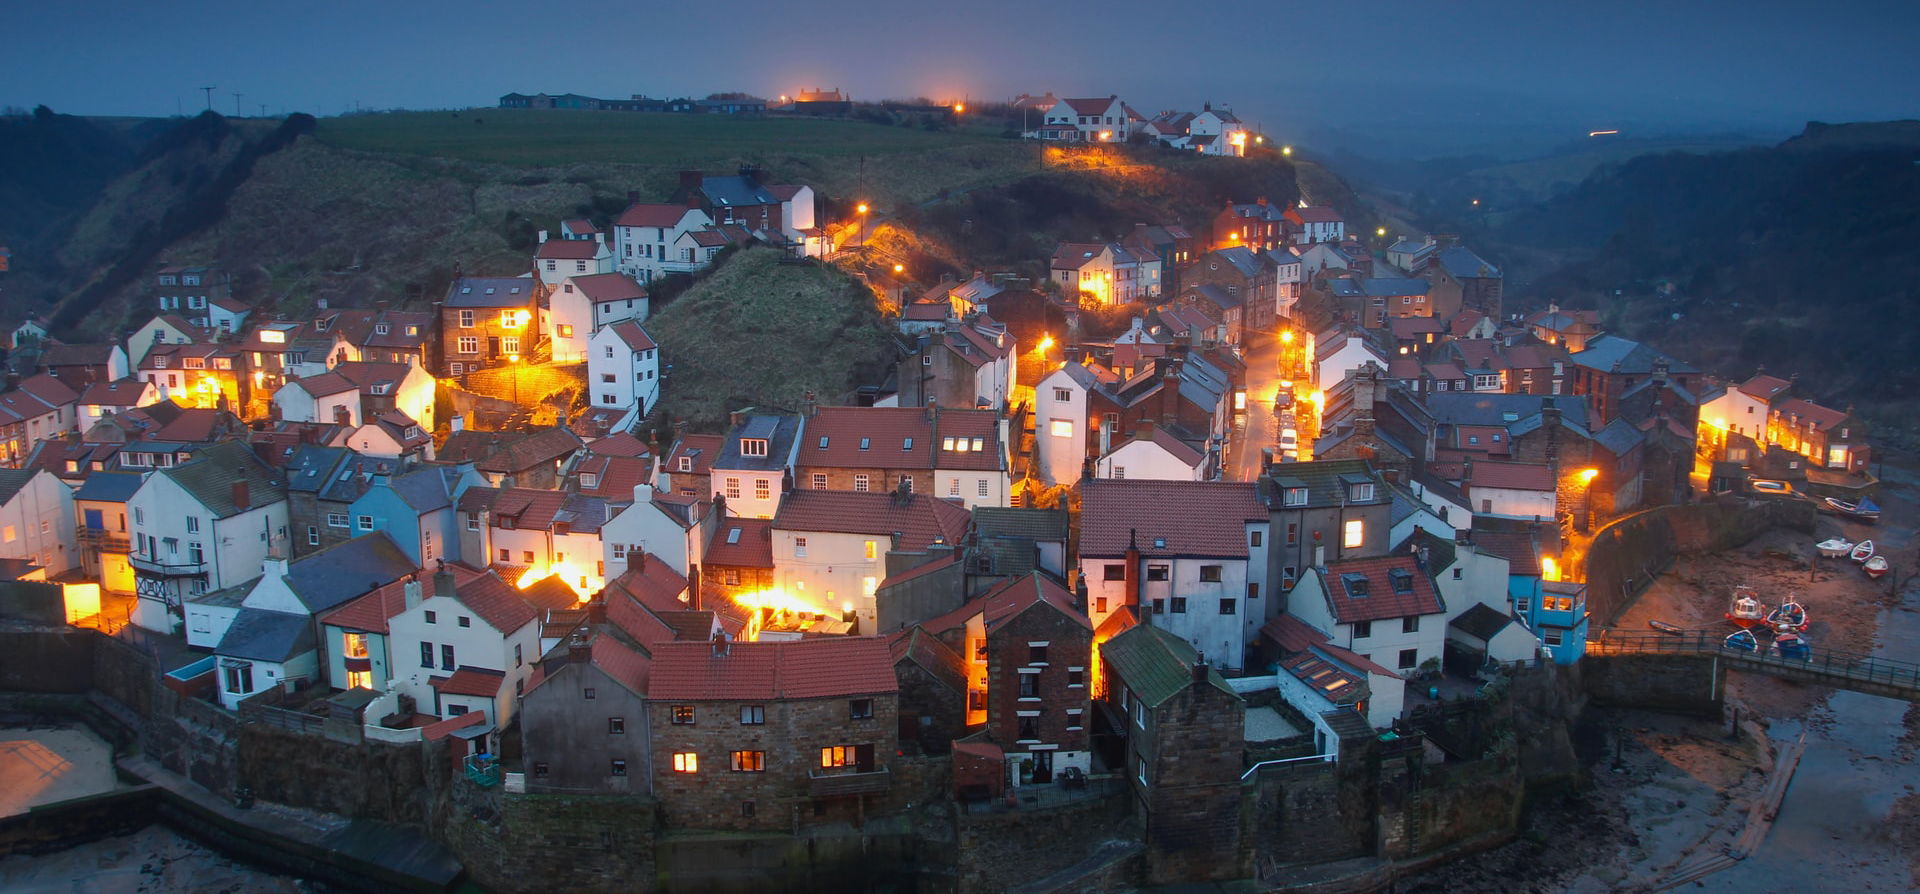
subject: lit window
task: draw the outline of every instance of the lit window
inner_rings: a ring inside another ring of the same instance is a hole
[[[698,758],[696,752],[677,752],[672,755],[672,766],[674,772],[681,773],[693,774],[698,772]]]
[[[1362,546],[1364,541],[1364,520],[1355,519],[1348,521],[1344,524],[1342,544],[1344,548],[1358,548]]]
[[[692,725],[695,721],[694,707],[690,705],[672,705],[670,709],[672,725]]]
[[[1071,437],[1073,434],[1073,421],[1066,419],[1051,419],[1049,427],[1049,432],[1052,436],[1059,437]]]
[[[856,764],[855,748],[851,746],[831,746],[822,748],[821,764],[822,768],[833,768],[850,766]]]
[[[864,558],[871,560],[876,558],[877,552],[877,545],[876,541],[870,540],[864,541]]]
[[[731,769],[736,772],[764,772],[764,751],[732,751],[731,756]]]

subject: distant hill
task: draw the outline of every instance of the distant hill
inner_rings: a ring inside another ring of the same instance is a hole
[[[1739,376],[1764,363],[1770,371],[1803,373],[1807,388],[1836,403],[1900,400],[1920,389],[1920,318],[1913,313],[1920,297],[1920,122],[1836,126],[1816,125],[1780,146],[1707,154],[1672,153],[1644,156],[1604,169],[1565,194],[1505,219],[1491,235],[1515,247],[1585,257],[1540,280],[1532,291],[1537,301],[1602,307],[1612,327],[1652,339],[1712,369]]]

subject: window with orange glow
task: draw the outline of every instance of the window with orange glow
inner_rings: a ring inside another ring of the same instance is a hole
[[[677,752],[672,755],[672,766],[674,772],[681,773],[693,774],[698,772],[698,758],[696,752]]]
[[[833,768],[851,766],[855,761],[855,750],[853,746],[833,746],[822,748],[821,763],[822,768]]]

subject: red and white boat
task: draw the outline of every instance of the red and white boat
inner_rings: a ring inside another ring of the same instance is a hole
[[[1749,628],[1764,622],[1767,616],[1767,608],[1757,599],[1757,591],[1751,586],[1742,585],[1735,588],[1726,617],[1732,623],[1742,628]]]
[[[1874,555],[1865,561],[1862,566],[1864,571],[1870,578],[1877,579],[1889,572],[1890,566],[1886,557],[1882,555]]]
[[[1855,545],[1851,551],[1850,558],[1856,563],[1865,563],[1875,555],[1875,546],[1872,540],[1863,540]]]

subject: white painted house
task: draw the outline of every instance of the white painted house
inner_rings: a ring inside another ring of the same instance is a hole
[[[1133,437],[1101,456],[1097,461],[1096,477],[1114,479],[1135,479],[1201,481],[1211,478],[1214,466],[1206,452],[1182,441],[1150,422],[1145,422]]]
[[[773,518],[781,506],[784,481],[795,473],[805,421],[800,415],[759,412],[748,408],[732,414],[731,425],[713,462],[709,477],[712,498],[725,500],[727,514],[753,518]]]
[[[1199,147],[1201,153],[1207,155],[1240,157],[1245,155],[1250,136],[1244,123],[1229,110],[1217,109],[1209,105],[1189,122],[1188,145]]]
[[[1136,119],[1124,103],[1114,96],[1104,98],[1060,99],[1044,113],[1045,132],[1070,134],[1070,139],[1082,142],[1125,142],[1132,122]]]
[[[80,563],[81,556],[77,541],[73,489],[46,469],[0,469],[0,558],[25,560],[43,569],[47,579],[57,577]]]
[[[924,552],[938,543],[959,544],[971,525],[970,513],[962,505],[923,494],[898,495],[893,493],[803,489],[787,495],[773,519],[771,534],[776,585],[800,603],[814,605],[832,617],[857,622],[862,633],[875,633],[877,620],[875,597],[879,581],[886,577],[886,554],[891,551]]]
[[[686,232],[704,229],[714,224],[711,216],[701,209],[680,204],[636,203],[625,210],[614,224],[614,261],[617,271],[645,285],[666,273],[663,263],[671,259],[671,249]]]
[[[185,597],[226,589],[259,575],[264,559],[289,555],[287,490],[279,472],[260,461],[244,442],[229,441],[202,450],[189,462],[150,474],[127,504],[132,517],[130,562],[134,568],[137,599],[132,622],[146,629],[171,633],[183,622]]]
[[[561,304],[570,305],[564,313],[570,316],[583,315],[591,322],[586,328],[576,330],[573,336],[583,339],[581,359],[585,358],[585,339],[600,328],[622,320],[645,321],[650,317],[650,300],[646,289],[623,274],[614,273],[580,277],[571,277],[562,282],[560,289],[549,298],[556,316],[562,314]]]
[[[613,272],[613,249],[605,243],[605,234],[596,233],[591,240],[549,239],[547,230],[539,233],[539,242],[535,251],[535,271],[542,284],[549,289],[557,287],[563,279],[572,276],[584,276]]]
[[[289,381],[274,392],[272,400],[283,421],[339,423],[357,427],[390,410],[396,410],[431,431],[434,425],[436,379],[421,366],[407,363],[347,361],[336,364],[330,372]]]
[[[1079,480],[1088,452],[1088,399],[1096,380],[1095,374],[1083,364],[1070,362],[1043,378],[1035,388],[1035,452],[1038,477],[1048,485],[1069,484]]]
[[[106,416],[157,402],[159,398],[158,388],[150,381],[128,378],[88,385],[79,398],[79,424],[83,430],[90,427]]]
[[[1315,345],[1314,384],[1321,389],[1330,389],[1343,381],[1352,372],[1371,362],[1384,370],[1389,364],[1386,354],[1363,335],[1348,331],[1336,331],[1317,336]]]
[[[452,571],[436,572],[418,604],[408,606],[388,621],[394,691],[413,697],[419,712],[447,718],[478,710],[498,728],[511,720],[539,652],[539,631],[545,613],[491,571],[457,585]]]
[[[643,418],[658,401],[660,387],[658,347],[640,324],[630,320],[623,320],[604,327],[595,332],[590,342],[587,361],[590,404],[596,410],[630,411],[633,419]]]
[[[1518,519],[1552,520],[1556,518],[1556,487],[1552,469],[1547,464],[1476,461],[1467,466],[1463,485],[1472,510],[1477,514]]]
[[[1446,608],[1434,584],[1411,554],[1343,560],[1309,569],[1287,597],[1286,612],[1327,635],[1334,645],[1349,649],[1390,670],[1405,673],[1414,671],[1430,660],[1440,660],[1446,636]],[[1375,692],[1368,719],[1376,726],[1386,725],[1400,710],[1397,702],[1387,714],[1386,693]]]
[[[704,553],[713,519],[711,503],[656,500],[653,486],[642,484],[634,487],[633,502],[620,509],[600,528],[606,580],[616,579],[628,569],[633,554],[641,551],[685,576],[691,565],[704,563]]]

